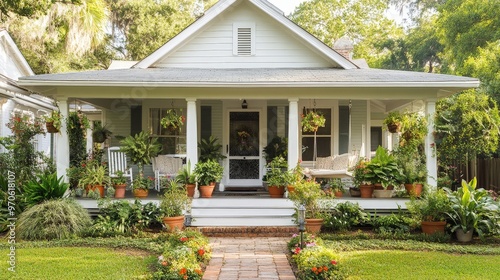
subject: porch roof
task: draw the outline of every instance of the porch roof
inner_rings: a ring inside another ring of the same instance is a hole
[[[272,68],[246,69],[156,68],[146,69],[126,69],[102,70],[68,73],[50,74],[22,77],[19,81],[20,85],[34,88],[63,86],[67,87],[82,86],[120,86],[124,87],[131,86],[158,87],[298,87],[350,87],[365,88],[370,87],[389,88],[393,87],[404,88],[434,88],[459,90],[479,86],[479,80],[475,78],[430,73],[403,71],[375,69],[352,69],[322,68],[302,68],[278,69]]]

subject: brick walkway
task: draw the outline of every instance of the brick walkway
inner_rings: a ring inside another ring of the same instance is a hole
[[[296,279],[288,262],[286,254],[286,244],[289,238],[277,237],[257,237],[253,238],[237,237],[211,237],[210,241],[213,250],[212,254],[212,258],[205,272],[203,280],[253,280],[280,279],[287,280]]]

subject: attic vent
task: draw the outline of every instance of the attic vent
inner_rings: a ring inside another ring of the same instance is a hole
[[[238,28],[237,41],[237,49],[238,47],[237,54],[240,55],[251,55],[252,51],[251,44],[251,28]]]
[[[254,33],[255,28],[255,24],[239,24],[235,23],[233,27],[233,55],[242,56],[251,56],[255,54],[255,37]]]

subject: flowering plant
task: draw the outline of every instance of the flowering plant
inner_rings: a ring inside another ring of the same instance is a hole
[[[172,109],[168,109],[165,116],[162,118],[160,122],[163,127],[168,129],[172,131],[181,131],[182,126],[183,126],[185,121],[185,117],[182,114],[182,109],[180,110],[180,114],[177,114],[176,110]]]
[[[306,114],[302,114],[302,118],[301,122],[302,128],[304,132],[315,132],[317,131],[319,127],[324,127],[325,125],[326,120],[324,116],[321,113],[314,110],[309,110]]]
[[[34,117],[28,114],[20,113],[12,113],[9,121],[6,125],[16,136],[21,137],[25,139],[29,139],[38,134],[45,134],[40,118]]]
[[[371,174],[371,171],[368,166],[368,161],[367,161],[363,158],[361,158],[357,163],[355,167],[354,168],[354,181],[355,185],[359,186],[360,185],[370,185],[374,182],[372,182],[373,178],[373,174]]]

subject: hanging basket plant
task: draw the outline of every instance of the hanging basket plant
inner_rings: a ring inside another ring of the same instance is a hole
[[[388,131],[392,133],[396,133],[400,132],[402,123],[402,119],[403,117],[399,111],[392,111],[394,112],[390,112],[384,121],[384,123],[387,127]]]
[[[62,117],[61,112],[53,110],[50,115],[45,116],[44,119],[46,123],[47,132],[51,133],[55,133],[59,132],[61,127],[62,121]]]
[[[325,118],[321,113],[314,110],[309,110],[307,113],[302,115],[301,125],[304,132],[317,132],[318,129],[325,126],[326,119]]]
[[[180,114],[177,113],[176,110],[172,109],[168,109],[165,116],[161,119],[160,123],[161,123],[162,127],[166,128],[173,132],[181,131],[182,126],[183,126],[185,121],[185,117],[182,114],[182,110],[180,110]]]

